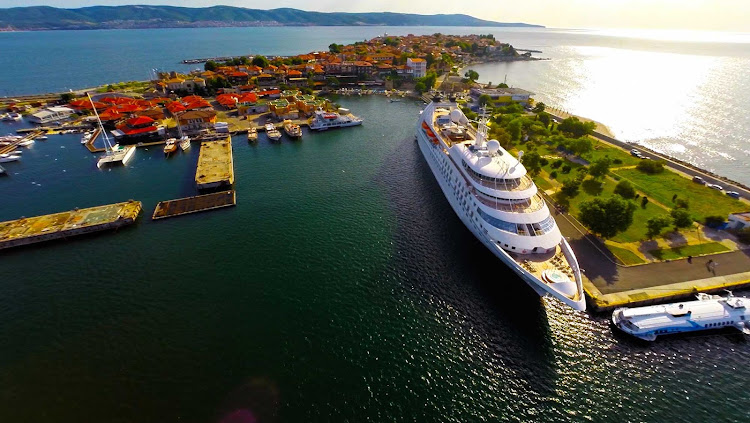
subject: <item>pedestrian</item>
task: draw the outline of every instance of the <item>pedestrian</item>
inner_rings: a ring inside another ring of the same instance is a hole
[[[690,265],[692,262],[692,256],[689,255],[687,258],[687,261]]]
[[[706,264],[707,269],[710,271],[712,270],[713,260],[714,259],[710,259]]]

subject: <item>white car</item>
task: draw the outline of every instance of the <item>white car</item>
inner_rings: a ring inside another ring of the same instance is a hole
[[[724,188],[722,186],[715,184],[706,184],[706,186],[712,189],[723,191]]]

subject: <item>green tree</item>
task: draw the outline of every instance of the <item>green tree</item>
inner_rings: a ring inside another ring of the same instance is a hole
[[[542,166],[542,158],[537,152],[533,151],[529,152],[523,156],[523,165],[529,173],[533,176],[538,175],[541,170]]]
[[[619,195],[624,198],[630,199],[635,198],[636,192],[633,186],[630,182],[626,180],[622,180],[615,186],[614,193]]]
[[[520,140],[522,132],[522,123],[520,119],[514,119],[508,123],[506,129],[510,135],[512,140],[516,141]]]
[[[652,239],[660,234],[664,228],[669,227],[672,223],[672,219],[667,216],[655,216],[647,220],[646,224],[647,230],[647,238]]]
[[[482,94],[478,99],[479,105],[481,106],[485,106],[491,102],[493,100],[492,99],[489,95],[485,94]]]
[[[675,208],[680,209],[685,209],[685,210],[689,209],[689,199],[678,198],[676,199],[675,200]]]
[[[490,135],[491,139],[497,140],[503,148],[508,149],[512,147],[512,142],[510,134],[505,129],[498,125],[493,125],[490,129]]]
[[[473,83],[474,82],[478,80],[479,76],[479,74],[475,71],[470,69],[470,70],[466,71],[464,76],[468,81]]]
[[[497,88],[509,88],[509,86],[505,83],[502,83],[498,84]]]
[[[633,219],[633,214],[636,207],[633,203],[618,196],[614,196],[607,199],[597,198],[580,203],[580,209],[579,220],[593,232],[604,238],[611,238],[620,232],[626,231],[632,223]]]
[[[551,118],[549,114],[545,112],[542,112],[537,115],[537,118],[545,127],[549,127],[550,121],[551,123]]]
[[[341,47],[343,46],[335,43],[333,43],[329,45],[329,52],[336,54],[341,53]]]
[[[560,191],[566,196],[570,198],[575,197],[579,192],[581,181],[576,178],[569,178],[563,181],[562,187]]]
[[[259,56],[255,56],[252,60],[252,65],[264,68],[268,67],[270,63],[269,63],[268,59],[264,56],[258,55]]]
[[[424,82],[420,81],[415,84],[415,89],[418,93],[422,94],[423,93],[427,90],[425,86]]]
[[[62,93],[60,96],[60,100],[66,103],[67,103],[73,100],[74,98],[74,94],[70,92],[65,92],[67,93]]]
[[[688,211],[684,209],[673,209],[670,213],[676,230],[682,228],[686,228],[692,226],[693,222],[692,217]]]
[[[558,125],[558,129],[563,132],[570,134],[575,138],[579,138],[585,135],[590,135],[596,127],[596,124],[592,122],[584,122],[580,121],[577,117],[570,117],[565,119]]]
[[[649,174],[658,174],[664,172],[664,165],[662,161],[645,159],[639,162],[635,167],[640,171]]]
[[[568,148],[573,154],[580,155],[587,153],[593,150],[593,145],[592,141],[588,138],[580,138],[578,139],[574,139],[569,144]]]
[[[589,167],[588,171],[589,175],[590,175],[596,179],[603,178],[609,171],[612,162],[609,157],[606,156],[594,161]]]
[[[218,68],[218,64],[214,61],[210,60],[204,63],[204,70],[209,71],[214,71]]]
[[[542,102],[538,102],[534,107],[532,110],[532,112],[539,114],[545,111],[546,105]]]

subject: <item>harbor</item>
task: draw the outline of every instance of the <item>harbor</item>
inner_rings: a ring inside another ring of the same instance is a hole
[[[78,236],[103,231],[117,229],[134,223],[143,208],[140,202],[131,200],[127,202],[74,210],[58,213],[14,220],[0,223],[0,249],[5,249]]]

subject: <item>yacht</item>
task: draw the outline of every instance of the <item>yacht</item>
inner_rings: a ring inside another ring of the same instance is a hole
[[[265,126],[266,135],[273,141],[277,141],[281,138],[281,134],[271,122],[267,122]]]
[[[487,117],[479,118],[476,129],[454,101],[445,101],[435,98],[420,115],[416,129],[416,137],[421,151],[448,202],[467,228],[499,259],[540,295],[552,297],[577,310],[585,310],[586,306],[579,266],[575,254],[561,233],[546,203],[521,162],[522,152],[516,157],[502,148],[497,140],[487,140]]]
[[[290,137],[294,139],[298,139],[302,137],[302,131],[300,126],[294,123],[290,120],[283,120],[283,128],[286,134]]]
[[[99,168],[110,165],[117,164],[125,165],[132,157],[134,155],[136,148],[135,146],[121,146],[117,143],[112,145],[100,119],[97,111],[89,94],[87,94],[88,98],[91,103],[94,113],[96,117],[100,132],[104,135],[105,147],[105,154],[97,160],[97,167]]]
[[[11,162],[20,160],[21,156],[17,155],[7,154],[0,154],[0,163]]]
[[[354,126],[361,125],[363,121],[359,118],[351,115],[347,109],[340,108],[339,113],[333,112],[326,112],[321,108],[316,110],[313,117],[312,117],[309,125],[310,129],[320,131],[335,128]]]
[[[17,146],[18,145],[23,147],[27,147],[30,146],[35,143],[35,140],[33,139],[29,139],[22,141],[18,142]]]
[[[258,137],[258,133],[256,128],[254,127],[250,127],[248,131],[247,138],[248,136],[248,141],[253,142],[257,141]]]
[[[612,323],[623,332],[643,340],[652,341],[663,335],[726,328],[734,328],[750,336],[750,299],[743,297],[734,297],[730,291],[728,296],[724,297],[702,293],[697,294],[697,300],[685,302],[651,306],[630,308],[619,308],[613,311]]]
[[[82,136],[81,140],[81,144],[87,144],[91,139],[93,135],[94,131],[86,131]]]
[[[7,114],[3,116],[2,120],[7,121],[20,121],[22,118],[21,114],[17,113],[13,112],[15,113],[7,113]]]
[[[178,147],[176,141],[178,141],[174,138],[169,138],[168,140],[167,138],[165,145],[163,149],[165,155],[169,155],[177,150]]]

